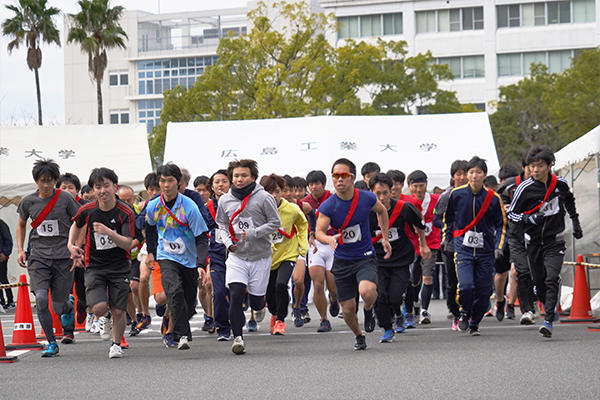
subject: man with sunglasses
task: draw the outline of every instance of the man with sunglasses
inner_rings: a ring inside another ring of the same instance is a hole
[[[356,165],[348,159],[342,158],[334,162],[332,169],[332,176],[336,193],[331,196],[320,206],[316,232],[316,239],[322,243],[330,245],[334,250],[334,257],[332,271],[345,322],[355,334],[354,350],[363,350],[367,348],[366,339],[359,326],[356,311],[357,304],[355,299],[357,292],[363,298],[364,324],[365,331],[372,332],[375,327],[373,305],[377,297],[377,263],[370,233],[369,216],[371,211],[375,212],[382,235],[381,243],[385,253],[384,259],[389,259],[392,251],[388,236],[389,220],[387,210],[373,193],[353,188],[356,175]],[[331,226],[337,233],[333,235],[326,234]]]

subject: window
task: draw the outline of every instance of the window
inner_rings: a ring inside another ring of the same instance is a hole
[[[152,100],[142,100],[138,102],[138,110],[139,122],[145,124],[147,129],[147,133],[150,133],[152,128],[153,127],[160,124],[160,110],[163,104],[163,99],[154,99]]]
[[[118,124],[119,122],[119,114],[117,113],[111,113],[110,116],[110,124]]]
[[[533,52],[529,53],[523,53],[523,74],[527,76],[530,72],[531,64],[534,63],[542,63],[546,65],[546,52]]]
[[[508,6],[508,26],[512,27],[516,27],[520,26],[520,10],[519,5],[512,5]]]
[[[396,13],[392,14],[380,14],[345,17],[338,18],[338,39],[342,39],[354,37],[376,37],[384,35],[395,35],[402,34],[403,25],[402,24],[402,13]]]
[[[435,26],[436,12],[434,11],[425,11],[416,13],[417,23],[417,33],[435,32],[436,28]]]
[[[540,26],[548,24],[557,24],[575,22],[587,22],[595,20],[595,5],[593,0],[573,0],[569,1],[554,1],[519,4],[497,6],[497,28],[509,27],[530,26]],[[571,4],[573,7],[573,18],[571,14]]]
[[[128,112],[126,113],[121,113],[120,116],[121,120],[121,124],[128,124],[129,122],[129,114]]]
[[[544,52],[532,52],[524,53],[502,54],[498,54],[498,72],[499,76],[521,76],[530,74],[531,63],[542,63],[547,66],[550,73],[560,73],[570,67],[572,57],[576,56],[585,49],[576,49],[574,50],[567,50]]]
[[[548,18],[548,24],[569,23],[570,21],[570,1],[559,1],[557,2],[547,2]]]
[[[119,84],[122,85],[127,86],[128,84],[128,75],[127,73],[123,73],[119,75],[119,80],[120,80]]]
[[[109,74],[109,86],[118,86],[118,75],[114,74]]]
[[[111,124],[128,124],[129,122],[129,110],[125,109],[123,110],[109,110],[110,125]]]
[[[477,110],[484,112],[485,112],[486,108],[486,104],[484,103],[473,103],[473,104]]]
[[[563,71],[568,68],[569,68],[570,64],[570,59],[572,55],[571,49],[564,51],[554,51],[548,52],[548,68],[551,73],[559,73]]]
[[[483,7],[476,7],[472,8],[466,8],[462,9],[462,30],[483,29]]]
[[[455,57],[439,58],[437,62],[440,64],[447,64],[455,79],[472,78],[480,78],[485,77],[484,55],[478,56],[471,56]]]
[[[383,14],[384,26],[384,30],[383,35],[398,35],[403,33],[403,28],[402,13],[397,13],[393,14]]]
[[[204,71],[204,67],[197,68],[194,66],[209,66],[214,64],[218,58],[214,56],[200,56],[187,58],[145,61],[138,62],[138,94],[143,95],[162,94],[165,90],[169,90],[180,84],[186,88],[191,87],[195,81]],[[120,77],[128,81],[127,75],[125,74]]]
[[[521,56],[520,52],[515,54],[504,54],[498,55],[498,76],[519,76],[522,74],[521,67]]]
[[[340,21],[340,29],[339,38],[358,37],[358,17],[344,17],[339,19]]]
[[[128,84],[128,75],[127,71],[112,71],[110,72],[109,73],[109,86],[127,86]],[[143,72],[139,73],[143,75]]]
[[[471,7],[469,8],[461,8],[444,10],[428,11],[421,11],[416,13],[417,33],[432,32],[454,32],[464,30],[479,30],[483,29],[483,7]]]
[[[360,16],[360,37],[368,37],[381,36],[381,14],[377,14],[379,15],[374,15]]]
[[[455,79],[460,79],[461,77],[461,62],[460,57],[449,57],[445,58],[439,58],[438,60],[438,64],[447,64]]]
[[[573,0],[573,22],[591,22],[595,21],[595,0]]]

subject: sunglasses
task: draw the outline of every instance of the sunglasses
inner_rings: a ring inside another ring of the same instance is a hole
[[[347,172],[343,172],[341,173],[333,173],[332,176],[333,179],[344,179],[349,178],[353,176],[353,174]]]

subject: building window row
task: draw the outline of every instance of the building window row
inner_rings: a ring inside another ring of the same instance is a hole
[[[539,26],[555,24],[572,23],[591,22],[595,21],[595,0],[572,0],[570,1],[561,1],[543,2],[519,4],[503,5],[497,6],[497,28],[503,28],[508,27]]]
[[[475,56],[442,57],[436,59],[437,64],[447,64],[455,79],[476,78],[481,78],[485,77],[484,55],[477,55]]]
[[[138,62],[138,95],[144,95],[161,94],[166,90],[172,89],[179,84],[186,89],[194,85],[195,79],[204,72],[206,66],[213,65],[217,60],[217,56],[203,56],[201,57],[194,57],[145,61]]]
[[[520,53],[498,54],[498,76],[522,76],[529,75],[531,63],[542,63],[548,67],[549,72],[554,73],[559,73],[570,67],[572,58],[580,54],[585,49],[577,49],[573,50],[547,51]]]
[[[125,69],[125,71],[109,71],[109,86],[127,86],[128,84],[128,73]]]
[[[341,17],[338,18],[339,25],[338,38],[341,39],[356,37],[376,37],[390,35],[399,35],[403,33],[402,13],[392,13],[390,14],[381,14]]]
[[[127,109],[118,109],[116,110],[109,110],[110,125],[111,124],[129,124],[129,110]]]
[[[450,32],[472,30],[482,30],[484,27],[483,7],[472,7],[468,8],[460,8],[444,10],[440,10],[420,11],[416,12],[416,33],[437,32]]]
[[[150,100],[140,100],[138,103],[138,122],[146,124],[147,133],[150,133],[152,128],[160,123],[160,115],[163,104],[163,99],[154,99]]]

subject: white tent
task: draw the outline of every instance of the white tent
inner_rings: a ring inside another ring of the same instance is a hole
[[[564,147],[555,154],[556,161],[555,164],[555,168],[560,169],[583,160],[596,153],[600,152],[600,125],[599,125],[584,135]]]
[[[260,175],[274,173],[304,176],[311,170],[324,170],[328,176],[333,160],[345,156],[356,164],[360,176],[360,166],[369,161],[377,162],[383,171],[390,169],[399,169],[407,174],[416,169],[421,169],[428,174],[430,190],[435,186],[447,187],[450,179],[450,164],[457,159],[470,159],[474,154],[488,160],[488,170],[492,173],[500,169],[488,117],[486,113],[462,113],[454,114],[395,116],[328,116],[256,120],[218,121],[168,123],[164,159],[188,168],[193,175],[209,175],[218,169],[225,168],[232,159],[250,158],[258,161]]]

